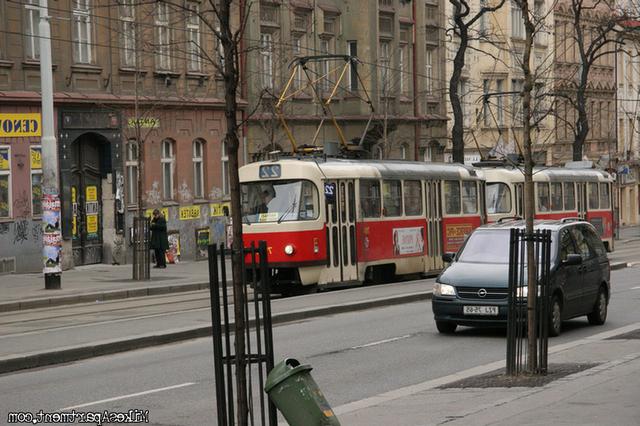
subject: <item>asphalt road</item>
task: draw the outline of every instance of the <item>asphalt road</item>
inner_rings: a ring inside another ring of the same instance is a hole
[[[274,329],[276,357],[293,356],[315,367],[312,373],[333,407],[388,391],[505,358],[504,331],[463,328],[453,336],[440,336],[435,329],[429,303],[422,302],[342,314],[279,326]],[[78,411],[124,411],[137,408],[149,411],[151,425],[199,425],[215,423],[211,339],[197,339],[189,342],[141,350],[48,368],[0,376],[0,423],[5,422],[7,411],[51,411],[74,408]],[[608,322],[602,327],[589,326],[585,317],[565,323],[563,335],[550,341],[550,346],[578,339],[640,321],[640,282],[637,277],[639,268],[629,268],[612,272],[613,292]]]

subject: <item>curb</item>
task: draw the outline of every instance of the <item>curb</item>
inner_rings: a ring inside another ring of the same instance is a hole
[[[17,301],[7,302],[0,303],[0,313],[20,310],[24,310],[93,302],[115,300],[175,293],[187,292],[208,289],[210,284],[206,282],[204,283],[191,283],[175,285],[167,285],[155,286],[123,290],[118,290],[104,291],[92,293],[86,293],[78,295],[58,296],[47,298],[41,298],[25,299]]]
[[[13,356],[0,357],[0,374],[12,372],[20,370],[70,362],[111,354],[209,336],[213,333],[210,325],[169,330],[159,334],[148,334],[133,336],[121,339],[115,339],[74,346],[63,347],[50,351],[35,352]],[[323,306],[300,310],[280,313],[272,315],[272,324],[274,325],[298,321],[305,319],[327,315],[401,304],[431,299],[431,291],[427,291],[341,304]],[[249,320],[250,326],[254,325],[254,320]],[[234,323],[230,323],[231,328]]]
[[[610,269],[611,271],[616,270],[627,268],[628,266],[627,262],[617,262],[613,263],[610,263]]]

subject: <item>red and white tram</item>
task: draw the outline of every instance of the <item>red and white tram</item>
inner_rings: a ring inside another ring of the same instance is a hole
[[[602,170],[582,168],[536,167],[533,175],[535,199],[535,218],[540,219],[560,219],[570,217],[575,217],[591,222],[595,227],[609,251],[613,251],[613,239],[614,219],[612,207],[612,185],[613,179],[610,174]],[[490,162],[482,162],[475,165],[481,170],[486,180],[486,202],[488,222],[494,222],[504,217],[524,217],[524,175],[518,168],[506,166],[501,162],[495,165]]]
[[[485,222],[484,183],[481,173],[471,167],[456,164],[311,158],[303,157],[253,163],[242,167],[239,172],[242,191],[243,237],[246,246],[253,241],[266,240],[268,248],[268,261],[277,291],[296,292],[303,286],[327,286],[346,283],[356,284],[381,277],[391,279],[395,274],[435,273],[443,267],[441,256],[443,252],[456,252],[472,230]]]

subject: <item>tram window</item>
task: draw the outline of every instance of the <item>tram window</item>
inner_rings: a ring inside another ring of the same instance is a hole
[[[346,210],[346,204],[345,183],[343,182],[340,183],[339,192],[340,213],[342,223],[346,222],[347,213]]]
[[[410,180],[404,182],[404,197],[405,215],[409,216],[414,215],[422,215],[422,189],[420,181],[408,181]]]
[[[445,208],[445,212],[448,214],[460,214],[461,210],[460,193],[460,185],[458,181],[444,181]]]
[[[551,211],[562,211],[563,209],[562,183],[555,182],[550,184],[551,204]]]
[[[318,192],[316,187],[312,182],[305,180],[276,180],[241,183],[243,221],[247,223],[292,221],[305,220],[314,220],[318,218],[320,209]]]
[[[599,204],[598,185],[597,183],[589,183],[588,186],[588,208],[591,209],[597,209],[599,208]]]
[[[383,183],[383,215],[386,217],[402,216],[402,199],[401,182],[398,180],[385,180]]]
[[[538,211],[543,212],[549,212],[549,187],[547,183],[536,183],[537,191]]]
[[[474,214],[478,212],[477,203],[477,185],[475,181],[462,181],[462,198],[463,214]]]
[[[610,204],[609,187],[607,183],[600,183],[600,208],[603,209],[608,209],[610,208]]]
[[[500,182],[494,183],[486,183],[486,195],[487,211],[489,214],[504,213],[510,213],[512,208],[511,203],[511,192],[509,187],[507,184]]]
[[[564,185],[564,210],[575,210],[575,186],[573,182],[566,182],[562,185]]]
[[[376,180],[360,180],[360,200],[362,215],[363,218],[375,218],[380,217],[381,198],[380,195],[380,183]]]
[[[353,182],[349,182],[348,185],[348,199],[349,221],[354,223],[355,219],[355,199],[354,186]]]

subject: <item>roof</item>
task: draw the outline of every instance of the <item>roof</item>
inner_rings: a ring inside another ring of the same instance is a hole
[[[565,226],[572,224],[586,224],[590,225],[589,222],[584,221],[577,218],[567,218],[559,220],[534,220],[534,230],[547,230],[556,231]],[[506,220],[484,225],[478,228],[478,230],[489,229],[506,229],[517,228],[521,229],[525,228],[525,221],[521,219],[516,219],[512,220]]]
[[[599,169],[578,169],[559,167],[535,167],[533,171],[533,180],[536,182],[543,182],[551,180],[558,182],[567,181],[590,182],[601,182],[614,181],[609,173]],[[520,182],[524,182],[524,175],[519,169],[510,167],[481,167],[487,182],[491,182],[502,181],[502,179],[508,179],[511,181]]]

